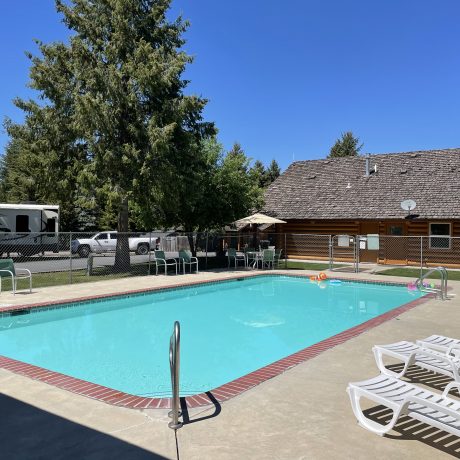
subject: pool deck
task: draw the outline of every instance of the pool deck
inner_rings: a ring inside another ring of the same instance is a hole
[[[345,389],[348,382],[361,380],[378,375],[370,347],[374,344],[421,338],[436,333],[456,337],[460,337],[460,282],[449,282],[451,299],[444,302],[432,299],[346,341],[223,403],[189,410],[187,424],[177,432],[177,439],[167,425],[167,415],[165,410],[136,410],[108,405],[5,370],[0,368],[0,398],[3,415],[0,419],[0,442],[6,458],[83,458],[100,459],[177,458],[177,448],[182,459],[367,459],[372,457],[386,459],[417,459],[460,458],[460,439],[404,418],[390,436],[379,437],[357,426]],[[6,292],[0,293],[0,307],[58,301],[158,287],[180,285],[190,282],[215,280],[235,276],[235,272],[216,272],[195,275],[144,277],[58,287],[38,288],[31,294],[19,293],[15,296]],[[415,369],[411,375],[413,382],[440,391],[449,379]],[[358,274],[336,273],[336,277],[369,280],[407,282],[408,278],[391,277],[365,273]]]

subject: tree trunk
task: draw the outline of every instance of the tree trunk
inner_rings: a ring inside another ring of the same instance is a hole
[[[128,232],[129,228],[129,222],[128,218],[129,214],[128,209],[128,197],[123,197],[119,208],[117,229],[118,233],[114,270],[117,272],[126,272],[130,270],[129,236]]]
[[[187,231],[187,235],[190,248],[193,257],[196,257],[196,247],[195,242],[194,235],[192,231]]]

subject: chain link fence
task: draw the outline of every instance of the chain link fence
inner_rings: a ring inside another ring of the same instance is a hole
[[[369,266],[377,267],[378,271],[393,267],[410,267],[422,269],[440,265],[453,269],[460,268],[460,238],[440,236],[341,235],[331,235],[258,232],[230,232],[226,233],[208,232],[190,234],[173,231],[169,232],[125,233],[104,232],[96,233],[0,233],[0,259],[13,259],[15,267],[28,269],[33,273],[33,287],[83,283],[82,282],[164,274],[183,273],[184,265],[180,255],[181,250],[198,257],[199,271],[228,269],[229,263],[227,255],[229,248],[235,249],[240,255],[265,249],[274,249],[277,254],[276,267],[284,269],[298,269],[347,271],[358,272]],[[11,289],[10,278],[1,272],[3,290]],[[168,259],[167,266],[157,264],[157,259]]]

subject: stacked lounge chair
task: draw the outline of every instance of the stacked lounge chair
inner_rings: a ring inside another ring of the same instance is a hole
[[[460,437],[460,401],[449,397],[450,391],[455,388],[460,392],[460,340],[437,335],[432,335],[415,343],[404,341],[386,345],[378,345],[373,348],[374,355],[381,374],[377,377],[365,381],[350,383],[347,389],[350,398],[353,411],[360,425],[376,434],[383,435],[392,429],[401,415],[405,415]],[[412,364],[451,377],[455,380],[447,385],[442,395],[435,393],[399,379]],[[393,417],[387,425],[382,425],[367,418],[360,407],[360,400],[361,396],[387,407],[393,411]],[[388,356],[400,360],[404,363],[403,370],[397,373],[385,367],[383,363],[383,356]]]

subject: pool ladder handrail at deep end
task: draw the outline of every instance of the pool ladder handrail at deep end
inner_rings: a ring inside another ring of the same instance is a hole
[[[178,420],[182,414],[180,410],[179,384],[180,364],[180,323],[175,320],[173,331],[170,340],[169,355],[171,376],[172,394],[172,410],[167,414],[173,420],[167,425],[172,429],[176,430],[182,427],[183,423]]]
[[[427,292],[436,293],[438,297],[442,300],[448,300],[447,293],[447,289],[448,273],[445,267],[440,266],[431,269],[416,280],[415,284],[419,290],[423,292]],[[435,272],[439,272],[441,279],[441,285],[440,289],[427,287],[423,285],[423,280]]]

